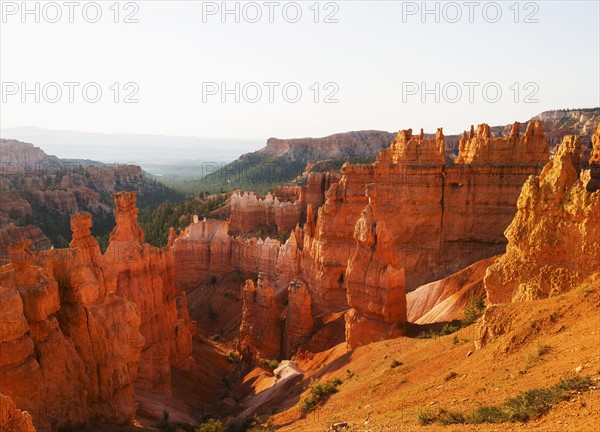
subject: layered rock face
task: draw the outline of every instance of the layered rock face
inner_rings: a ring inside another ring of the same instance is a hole
[[[599,271],[600,253],[600,193],[587,191],[573,162],[580,160],[581,150],[576,136],[566,136],[552,161],[547,164],[539,176],[532,176],[525,182],[518,200],[516,215],[505,233],[508,243],[506,251],[488,270],[484,281],[489,301],[494,304],[537,299],[559,294],[579,284],[592,274]]]
[[[76,216],[73,227],[81,232],[76,233],[79,243],[76,249],[50,250],[37,255],[29,250],[29,240],[15,241],[10,249],[11,263],[0,269],[0,311],[4,326],[0,343],[0,391],[10,397],[20,408],[28,411],[33,417],[33,422],[40,431],[54,430],[69,423],[83,423],[93,418],[112,423],[124,423],[133,419],[137,408],[133,388],[137,373],[140,354],[144,341],[139,332],[140,319],[136,305],[111,292],[111,278],[106,274],[109,270],[99,254],[94,253],[100,249],[92,236],[85,236],[85,227]]]
[[[385,223],[380,220],[376,210],[374,185],[369,185],[367,192],[370,201],[356,224],[354,234],[357,244],[354,254],[350,259],[345,274],[348,304],[352,309],[346,314],[346,341],[350,349],[377,341],[397,337],[404,332],[403,325],[406,321],[406,299],[404,269],[392,266],[391,237]]]
[[[116,293],[135,303],[139,309],[141,319],[140,332],[146,338],[140,361],[137,383],[142,389],[155,390],[169,395],[171,380],[171,367],[176,366],[184,368],[189,366],[192,343],[193,324],[189,318],[186,295],[175,288],[173,255],[170,250],[162,250],[143,243],[143,232],[137,221],[136,192],[121,192],[115,194],[116,214],[117,225],[110,236],[110,242],[104,257],[116,274]]]
[[[599,123],[594,134],[592,137],[592,151],[590,157],[590,179],[588,182],[586,187],[589,192],[594,192],[600,189],[600,125]]]
[[[352,235],[355,223],[367,203],[364,195],[365,185],[375,183],[379,212],[391,235],[391,249],[406,273],[406,289],[411,290],[423,284],[440,279],[477,261],[503,252],[505,244],[503,232],[514,216],[517,198],[523,183],[528,176],[538,173],[548,156],[542,131],[538,124],[530,124],[526,134],[520,135],[515,124],[513,134],[498,138],[488,137],[486,125],[479,125],[480,134],[464,140],[458,164],[445,166],[442,152],[444,139],[441,129],[434,138],[413,135],[411,131],[401,131],[390,148],[383,150],[373,165],[344,165],[340,182],[333,185],[326,194],[326,203],[320,208],[314,238],[308,240],[306,227],[302,267],[303,279],[307,281],[314,299],[313,306],[317,312],[343,310],[347,307],[345,286],[343,282],[347,262],[356,247]],[[519,161],[519,155],[527,154],[525,162]]]
[[[267,275],[260,273],[256,284],[249,278],[242,289],[243,306],[242,311],[242,321],[237,349],[245,358],[257,360],[258,359],[279,358],[281,351],[281,318],[275,300],[274,291],[272,286],[267,279]]]

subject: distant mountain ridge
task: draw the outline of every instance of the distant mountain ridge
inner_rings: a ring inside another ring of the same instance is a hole
[[[139,206],[152,208],[167,200],[181,198],[178,194],[147,176],[139,166],[132,164],[107,164],[87,159],[63,159],[50,155],[32,144],[14,140],[0,139],[0,259],[7,256],[8,247],[15,238],[24,237],[32,239],[35,249],[45,249],[51,246],[65,247],[72,235],[68,220],[73,212],[86,211],[92,213],[94,219],[93,234],[106,239],[114,224],[112,198],[114,192],[125,190],[137,191]]]
[[[205,177],[198,184],[208,190],[217,190],[221,188],[230,190],[238,188],[259,191],[269,189],[278,184],[293,180],[304,171],[306,165],[325,160],[335,161],[340,166],[346,160],[353,162],[371,162],[382,149],[388,147],[397,134],[385,131],[369,130],[340,133],[321,138],[268,139],[265,147],[253,152],[243,154],[238,159]],[[528,121],[541,120],[550,148],[555,148],[566,134],[581,134],[584,148],[591,148],[591,137],[595,127],[600,121],[600,107],[586,109],[553,110],[544,112],[526,121],[521,122],[521,128],[524,133]],[[458,152],[458,146],[461,135],[445,135],[446,155],[451,161]],[[512,124],[490,127],[493,136],[509,134]],[[427,137],[434,136],[430,132]]]

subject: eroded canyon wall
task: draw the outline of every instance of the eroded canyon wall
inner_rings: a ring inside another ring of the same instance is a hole
[[[261,272],[268,276],[276,296],[286,290],[291,282],[297,279],[307,287],[313,317],[346,311],[353,296],[351,286],[362,286],[357,271],[348,272],[350,262],[362,263],[364,269],[388,266],[405,272],[404,288],[409,291],[423,284],[440,279],[480,260],[502,253],[506,244],[503,232],[514,217],[517,199],[523,183],[530,175],[537,174],[548,159],[546,141],[539,122],[533,122],[520,134],[520,125],[516,122],[507,136],[494,137],[485,123],[462,134],[458,162],[447,166],[445,156],[445,138],[440,128],[434,136],[414,135],[411,130],[400,131],[390,147],[381,152],[375,163],[367,165],[344,164],[340,180],[322,193],[324,201],[315,220],[312,204],[306,204],[303,229],[298,224],[284,245],[276,240],[227,236],[231,230],[227,222],[197,221],[180,234],[172,243],[177,266],[177,279],[186,290],[192,288],[204,278],[237,270],[253,279]],[[377,224],[387,228],[381,233],[389,244],[388,262],[379,260],[368,244],[358,245],[354,236],[356,223],[369,203],[365,191],[368,184],[371,198],[377,197]],[[282,189],[277,192],[296,202],[306,201],[306,191]],[[257,198],[249,194],[241,200],[252,201],[250,213],[263,214],[264,209]],[[381,281],[370,280],[375,295],[371,302],[385,304],[386,300],[377,289]],[[366,309],[361,312],[362,302],[355,301],[352,316],[380,313]],[[327,184],[326,177],[315,176],[313,181],[320,189]],[[381,315],[373,318],[388,325]],[[317,192],[311,200],[318,205]],[[399,324],[407,319],[403,318],[393,320]],[[283,352],[290,348],[284,343]]]
[[[440,129],[433,139],[413,135],[411,130],[401,131],[390,147],[382,151],[373,165],[347,165],[343,167],[341,180],[330,188],[326,195],[326,203],[320,208],[314,238],[304,247],[314,263],[303,263],[303,277],[311,288],[317,311],[342,310],[347,307],[344,282],[347,261],[354,250],[353,227],[367,201],[364,192],[366,184],[374,183],[379,203],[378,207],[392,237],[392,250],[406,273],[406,289],[411,290],[425,283],[440,279],[476,261],[503,252],[506,242],[502,233],[514,216],[516,201],[523,183],[530,175],[538,173],[549,157],[541,125],[536,122],[529,124],[525,134],[519,134],[517,123],[508,137],[491,137],[487,125],[481,125],[462,137],[460,158],[455,165],[445,165],[443,156],[444,136]],[[518,158],[527,153],[523,161]]]

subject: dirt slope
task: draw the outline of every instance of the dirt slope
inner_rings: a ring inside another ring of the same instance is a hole
[[[424,407],[431,409],[441,407],[465,413],[482,404],[500,404],[520,391],[553,385],[562,377],[575,374],[575,368],[582,366],[581,374],[600,381],[600,279],[595,281],[555,298],[503,306],[508,332],[482,349],[476,351],[474,344],[477,334],[477,324],[457,332],[459,343],[453,343],[454,335],[431,339],[402,338],[376,343],[346,353],[344,343],[298,364],[306,373],[301,386],[305,388],[311,378],[328,379],[335,377],[341,378],[343,382],[339,389],[325,404],[305,418],[301,418],[296,405],[301,398],[300,389],[290,391],[287,400],[278,402],[279,413],[269,420],[281,431],[322,431],[335,421],[348,421],[354,431],[465,431],[530,431],[595,431],[600,421],[600,390],[574,395],[571,401],[559,404],[541,419],[524,424],[516,423],[470,426],[461,425],[447,426],[434,425],[420,426],[415,412]],[[541,356],[535,355],[540,345],[550,345],[550,352]],[[393,369],[389,366],[395,358],[404,364]],[[444,377],[453,370],[458,375],[446,382]]]

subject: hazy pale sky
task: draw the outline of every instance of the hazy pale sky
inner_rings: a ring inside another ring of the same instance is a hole
[[[96,6],[83,1],[73,10],[73,23],[69,22],[69,8],[62,3],[27,2],[28,8],[41,10],[39,24],[34,13],[22,17],[21,2],[2,2],[0,78],[2,82],[1,128],[26,126],[94,132],[155,134],[231,138],[250,138],[323,136],[338,132],[368,129],[394,130],[422,127],[431,132],[441,125],[447,133],[456,133],[476,123],[506,124],[515,120],[524,120],[548,109],[600,106],[599,33],[600,10],[598,1],[504,2],[479,2],[471,11],[465,2],[426,2],[431,13],[422,17],[422,2],[379,2],[355,1],[278,3],[258,2],[226,2],[229,10],[239,9],[239,24],[234,13],[221,17],[223,2],[165,1],[108,2],[98,2],[103,15],[95,24]],[[231,93],[221,102],[221,82],[231,90],[240,82],[239,104]],[[86,83],[98,83],[87,87],[88,97],[93,100],[97,86],[103,94],[96,104],[84,100],[81,90]],[[31,90],[40,82],[40,102],[36,103],[34,94],[23,94],[23,85]],[[439,102],[434,94],[423,94],[423,82],[429,90],[439,85]],[[137,89],[137,103],[124,103],[123,99]],[[72,104],[65,81],[75,83]],[[298,102],[291,103],[298,86],[303,93]],[[58,83],[63,96],[56,103],[56,86],[50,82]],[[255,104],[257,86],[263,95]],[[269,88],[273,89],[273,103],[269,102]],[[338,103],[323,103],[328,96]],[[497,88],[503,94],[495,103]],[[282,89],[288,82],[287,90],[286,101]],[[302,17],[294,22],[300,9]]]

